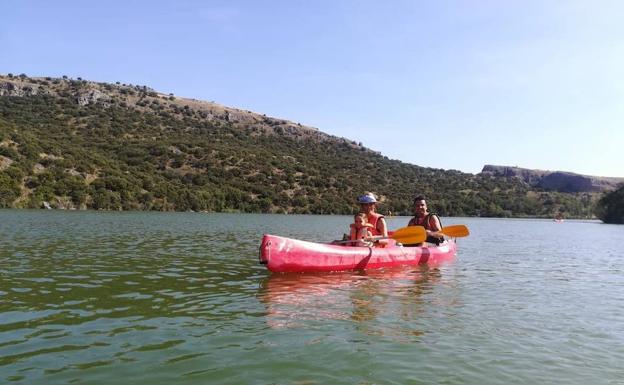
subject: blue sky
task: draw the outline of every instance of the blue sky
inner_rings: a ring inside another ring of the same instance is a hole
[[[355,140],[394,159],[418,165],[476,173],[487,163],[595,175],[624,177],[624,22],[624,2],[614,0],[406,1],[343,1],[339,0],[245,1],[128,1],[93,2],[69,1],[0,0],[0,73],[79,78],[90,80],[145,85],[165,93],[220,103],[314,126],[325,132]]]

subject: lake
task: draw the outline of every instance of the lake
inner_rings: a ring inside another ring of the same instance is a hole
[[[350,216],[329,216],[0,210],[0,383],[47,384],[531,384],[623,384],[624,375],[624,227],[596,222],[459,218],[442,218],[443,225],[466,224],[472,235],[459,239],[458,259],[437,269],[422,267],[326,274],[271,275],[258,261],[258,248],[263,232],[316,241],[328,241],[340,237],[352,220]],[[407,225],[408,217],[389,218],[390,229]]]

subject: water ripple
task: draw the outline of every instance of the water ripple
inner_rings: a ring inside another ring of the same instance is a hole
[[[331,240],[352,219],[343,217],[121,213],[37,212],[8,210],[0,213],[0,381],[55,384],[75,382],[110,384],[126,381],[155,384],[184,383],[380,383],[517,384],[536,383],[597,384],[615,383],[624,376],[620,364],[624,359],[624,315],[624,252],[612,239],[624,239],[622,227],[571,222],[556,226],[549,222],[458,219],[470,226],[473,235],[461,241],[457,262],[437,269],[409,268],[335,274],[271,275],[257,263],[258,242],[263,232],[320,240]],[[404,217],[394,221],[404,225]]]

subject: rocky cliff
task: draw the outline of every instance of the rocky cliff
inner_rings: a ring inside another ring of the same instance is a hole
[[[481,174],[497,177],[509,177],[518,178],[532,187],[536,187],[548,191],[555,191],[571,193],[584,192],[597,192],[608,191],[616,189],[618,185],[624,183],[624,178],[589,176],[569,172],[555,171],[535,170],[516,167],[493,165],[485,165],[482,170]]]

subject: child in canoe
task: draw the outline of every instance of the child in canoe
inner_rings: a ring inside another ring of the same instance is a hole
[[[369,239],[373,236],[370,229],[374,226],[367,222],[367,213],[359,212],[354,217],[354,222],[350,226],[350,233],[349,240],[354,241],[349,244],[355,246],[365,246],[369,247],[373,245],[373,241]]]

